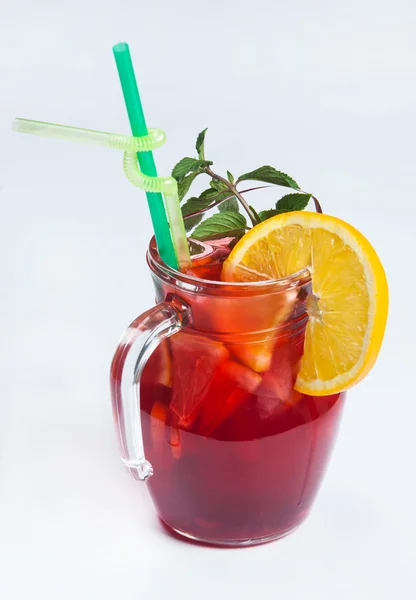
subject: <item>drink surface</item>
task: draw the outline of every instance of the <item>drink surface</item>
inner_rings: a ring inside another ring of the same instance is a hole
[[[169,526],[202,540],[225,542],[278,537],[300,524],[308,514],[329,459],[343,406],[343,394],[316,398],[300,394],[294,387],[303,352],[304,324],[294,330],[283,326],[272,338],[244,339],[239,332],[244,331],[248,312],[239,313],[237,304],[227,315],[230,333],[223,337],[187,328],[161,343],[151,356],[143,371],[140,387],[143,436],[146,456],[153,466],[154,474],[148,484],[160,516]],[[229,241],[211,242],[193,262],[188,275],[218,282],[222,264],[229,252]],[[221,322],[221,311],[212,312],[212,303],[199,301],[200,322]],[[288,323],[305,310],[301,298],[284,304]]]

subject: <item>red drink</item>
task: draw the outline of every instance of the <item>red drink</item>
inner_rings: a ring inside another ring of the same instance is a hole
[[[245,289],[235,297],[223,292],[211,295],[182,292],[181,297],[191,306],[194,318],[192,324],[161,343],[152,354],[143,371],[140,388],[143,438],[146,457],[153,466],[154,474],[147,482],[161,519],[171,528],[189,537],[221,544],[243,544],[256,543],[283,536],[303,521],[308,514],[323,476],[336,435],[343,405],[343,394],[316,398],[300,394],[293,389],[303,350],[304,332],[307,319],[304,305],[305,285],[296,287],[296,293],[288,292],[254,296]],[[190,274],[218,281],[221,265],[228,251],[221,244],[213,253],[194,263]],[[159,299],[172,292],[173,285],[155,280]],[[276,311],[288,311],[287,321],[274,329]]]

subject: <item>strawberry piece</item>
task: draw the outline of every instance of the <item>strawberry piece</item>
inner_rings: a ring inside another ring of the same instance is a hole
[[[217,369],[205,401],[201,410],[199,425],[199,431],[204,435],[208,435],[233,414],[237,409],[258,387],[261,382],[261,376],[257,373],[245,366],[232,360],[225,360]]]
[[[229,353],[222,343],[204,337],[183,332],[179,332],[170,338],[171,348],[174,366],[173,371],[173,393],[170,407],[177,417],[178,425],[188,428],[193,424],[198,415],[201,404],[207,396],[213,377],[213,373],[220,363],[228,359]]]
[[[276,345],[274,350],[270,369],[264,375],[261,384],[256,391],[258,398],[258,407],[261,418],[268,418],[274,415],[281,406],[287,403],[291,399],[294,385],[296,378],[292,366],[290,342]]]

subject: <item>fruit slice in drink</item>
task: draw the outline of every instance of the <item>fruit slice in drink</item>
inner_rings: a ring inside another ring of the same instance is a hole
[[[220,363],[228,359],[230,353],[222,343],[211,339],[190,333],[179,332],[170,338],[170,342],[173,361],[173,394],[170,407],[177,419],[178,425],[186,428],[191,426],[198,416],[201,405],[206,397],[213,377],[213,373]]]
[[[165,443],[166,439],[166,425],[168,420],[169,414],[169,408],[165,404],[160,401],[156,400],[152,407],[150,414],[151,419],[150,422],[150,426],[152,442],[155,452]]]
[[[255,326],[257,331],[267,331],[267,333],[263,333],[258,336],[261,339],[253,340],[253,335],[239,338],[244,343],[232,344],[226,344],[230,351],[244,364],[258,373],[263,373],[267,371],[271,368],[273,351],[275,344],[276,334],[276,330],[284,324],[289,318],[293,311],[296,300],[296,292],[292,290],[281,294],[279,296],[273,295],[268,300],[265,296],[261,313],[261,322],[255,325],[253,323],[253,315],[244,315],[238,306],[232,318],[232,319],[245,326],[247,331]]]
[[[163,340],[156,348],[149,358],[147,362],[141,378],[141,386],[151,386],[158,384],[168,387],[171,387],[172,381],[172,360],[169,347],[169,344],[167,340]]]
[[[290,344],[286,341],[277,345],[274,349],[270,369],[264,375],[261,383],[256,391],[258,398],[258,408],[261,418],[268,418],[272,416],[284,405],[288,402],[292,395],[294,385],[296,378],[296,374],[294,374],[294,368],[291,362]]]
[[[207,394],[201,407],[198,425],[198,431],[203,435],[209,435],[213,431],[234,413],[243,402],[259,387],[262,379],[260,375],[242,364],[230,359],[227,359],[219,364],[215,372]]]
[[[300,372],[297,378],[296,389],[306,394],[319,395],[330,395],[346,389],[363,378],[374,365],[382,343],[388,311],[388,288],[385,274],[378,256],[368,241],[355,228],[336,218],[320,214],[304,212],[289,212],[269,219],[250,230],[237,244],[223,265],[222,281],[253,281],[253,274],[257,273],[259,279],[275,279],[287,276],[309,266],[312,273],[313,293],[308,299],[309,322],[307,326],[304,351]]]

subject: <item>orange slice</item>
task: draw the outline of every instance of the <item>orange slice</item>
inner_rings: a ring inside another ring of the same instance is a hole
[[[301,366],[296,382],[296,389],[303,393],[317,395],[330,395],[346,389],[361,380],[370,370],[376,361],[383,339],[388,310],[388,288],[384,269],[375,251],[365,237],[350,225],[334,217],[305,211],[284,213],[267,220],[250,230],[236,245],[223,266],[222,281],[246,281],[278,279],[297,272],[308,266],[311,270],[313,291],[307,302],[309,317]]]

